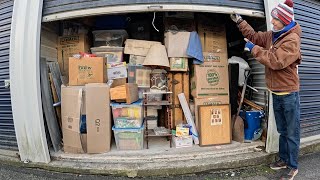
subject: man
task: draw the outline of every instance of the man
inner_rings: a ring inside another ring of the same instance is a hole
[[[301,38],[301,29],[299,24],[294,21],[293,2],[290,0],[286,0],[285,3],[281,3],[271,11],[273,30],[266,32],[255,32],[253,28],[239,15],[235,14],[231,15],[232,20],[236,22],[246,41],[245,50],[250,51],[257,61],[258,61],[265,66],[265,78],[268,89],[272,92],[273,102],[273,106],[277,128],[280,135],[279,140],[279,156],[280,160],[270,165],[270,168],[276,170],[284,168],[288,168],[288,172],[283,175],[280,179],[293,179],[298,172],[298,159],[300,140],[300,108],[299,87],[300,85],[297,65],[301,63],[301,53],[300,48]]]

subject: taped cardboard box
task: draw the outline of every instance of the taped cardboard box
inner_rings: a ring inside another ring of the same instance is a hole
[[[83,92],[84,86],[67,86],[61,85],[61,104],[62,126],[63,139],[64,149],[65,153],[82,153],[86,152],[86,144],[87,140],[85,135],[80,133],[80,120],[81,114],[86,114],[83,112],[85,105],[84,107],[85,102],[83,98]]]
[[[229,95],[229,86],[228,69],[228,65],[223,62],[212,62],[208,61],[210,62],[204,62],[203,64],[199,65],[193,65],[192,68],[191,89],[191,93],[194,98],[202,98],[216,96],[222,96]]]
[[[164,43],[167,51],[168,57],[189,57],[187,54],[187,49],[189,42],[190,32],[178,32],[174,33],[170,31],[164,34]]]
[[[104,58],[100,57],[84,57],[79,59],[71,57],[70,59],[69,57],[69,85],[71,86],[75,86],[84,85],[90,83],[105,83],[107,78],[106,71],[106,62]]]
[[[194,107],[195,115],[195,124],[197,128],[197,129],[199,133],[199,107],[205,105],[216,105],[225,104],[229,104],[230,99],[229,95],[223,95],[221,96],[216,96],[204,98],[194,98],[194,103],[195,109]]]
[[[157,44],[161,44],[160,42],[152,41],[137,40],[133,39],[127,39],[125,42],[125,46],[124,53],[127,54],[131,54],[141,56],[145,56],[149,53],[148,52],[152,45]]]
[[[80,52],[89,52],[90,48],[90,45],[89,40],[87,36],[83,34],[79,34],[79,35],[66,36],[62,36],[58,38],[58,61],[62,75],[67,76],[68,76],[69,70],[69,57],[71,57],[75,54],[77,54]]]
[[[208,23],[202,22],[198,24],[198,32],[202,46],[202,50],[206,52],[210,52],[227,53],[227,45],[226,32],[225,25],[218,25],[214,23]]]
[[[169,59],[170,63],[170,71],[188,71],[188,58],[171,58]]]
[[[181,124],[185,124],[186,120],[181,106],[178,98],[178,94],[183,93],[187,96],[186,97],[187,103],[189,103],[189,73],[187,72],[177,72],[179,73],[174,72],[170,72],[167,74],[168,78],[168,88],[172,93],[172,97],[171,116],[172,117],[171,121],[174,129],[177,125]]]
[[[87,126],[87,149],[88,153],[101,153],[110,151],[111,147],[111,116],[109,91],[110,89],[108,85],[103,83],[94,83],[85,85],[86,91],[86,104]]]

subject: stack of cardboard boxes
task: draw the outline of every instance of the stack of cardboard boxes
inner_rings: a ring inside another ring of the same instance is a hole
[[[204,63],[199,65],[193,65],[192,69],[191,86],[191,94],[194,98],[195,110],[195,120],[197,128],[201,135],[202,130],[199,126],[201,120],[203,120],[199,118],[199,107],[205,105],[229,104],[229,88],[228,67],[227,44],[226,36],[226,32],[224,24],[213,23],[210,21],[206,21],[204,17],[203,21],[200,20],[198,24],[198,33],[200,37],[203,51],[204,59]],[[207,114],[211,113],[209,108]],[[223,117],[230,116],[230,115],[227,114]],[[226,133],[226,135],[230,136],[230,133]],[[226,131],[231,132],[227,128]],[[216,142],[212,142],[212,146]]]

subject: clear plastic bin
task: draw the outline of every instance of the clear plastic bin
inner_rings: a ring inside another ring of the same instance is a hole
[[[115,127],[116,128],[140,128],[143,122],[143,113],[142,100],[140,100],[131,104],[121,103],[111,103],[112,111]]]
[[[122,47],[114,47],[103,46],[99,47],[95,47],[91,48],[91,51],[92,53],[97,55],[97,57],[102,57],[106,58],[108,64],[109,63],[115,63],[122,62],[123,60],[123,52],[124,48]]]
[[[99,30],[91,32],[93,33],[94,41],[94,45],[95,47],[104,46],[114,46],[121,47],[128,36],[126,30]]]
[[[132,128],[128,129],[122,128],[117,128],[113,127],[112,130],[114,131],[114,135],[116,143],[117,149],[120,150],[139,150],[143,149],[144,139],[144,126],[139,127],[141,128]]]

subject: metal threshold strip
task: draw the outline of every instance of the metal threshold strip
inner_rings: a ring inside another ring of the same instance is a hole
[[[142,5],[138,5],[116,6],[112,6],[93,8],[79,10],[69,11],[43,16],[42,21],[45,22],[55,21],[59,20],[75,18],[81,17],[98,15],[107,14],[132,13],[139,12],[153,12],[174,11],[179,11],[200,12],[219,13],[224,14],[239,13],[239,14],[253,17],[257,17],[261,18],[265,17],[265,13],[262,11],[239,8],[221,6],[201,5],[192,5],[184,4],[186,5],[178,4],[144,4]]]

